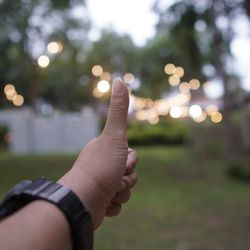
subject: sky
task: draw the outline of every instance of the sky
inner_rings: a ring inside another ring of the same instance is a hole
[[[130,34],[136,45],[143,46],[147,41],[149,39],[153,37],[155,33],[155,25],[158,19],[151,9],[155,0],[126,0],[122,1],[116,0],[88,0],[87,5],[90,16],[93,22],[94,26],[90,34],[90,40],[97,40],[100,34],[99,31],[103,28],[112,28],[119,33],[124,34]],[[250,26],[246,18],[241,18],[234,23],[234,28],[237,35],[231,45],[232,53],[234,57],[234,61],[231,67],[231,70],[238,74],[242,79],[242,85],[245,90],[250,91]],[[215,92],[214,98],[218,97],[218,93],[223,94],[221,86],[215,87],[219,83],[214,81],[214,85],[211,89],[210,96],[212,99]],[[165,0],[164,5],[170,5],[176,0]]]
[[[140,46],[144,45],[146,42],[146,40],[154,36],[155,32],[154,27],[158,19],[156,15],[150,10],[154,0],[126,0],[122,1],[116,0],[88,0],[87,4],[90,15],[95,27],[91,35],[93,40],[98,38],[98,33],[96,29],[105,28],[103,27],[113,28],[120,33],[127,33],[131,35],[135,43]]]

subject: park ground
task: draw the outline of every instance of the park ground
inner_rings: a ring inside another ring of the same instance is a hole
[[[187,148],[181,147],[138,147],[140,160],[137,168],[140,174],[140,180],[134,190],[132,198],[124,207],[120,215],[114,218],[107,218],[95,234],[95,250],[173,250],[245,250],[250,249],[250,184],[240,182],[230,179],[226,173],[226,166],[220,159],[202,160],[193,156]],[[43,176],[55,180],[71,167],[76,155],[37,155],[15,156],[3,151],[0,155],[0,198],[13,185],[20,180]]]

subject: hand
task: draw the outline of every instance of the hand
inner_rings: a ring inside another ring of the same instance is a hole
[[[138,173],[134,171],[134,168],[138,160],[138,156],[136,152],[133,149],[129,148],[128,151],[128,156],[124,175],[122,178],[120,189],[115,195],[112,199],[107,207],[106,212],[106,216],[115,216],[120,213],[121,207],[121,203],[126,203],[129,199],[131,194],[131,190],[136,183],[138,178]]]
[[[113,88],[109,110],[106,125],[101,135],[89,142],[81,152],[78,158],[69,172],[58,181],[62,184],[69,187],[77,194],[91,214],[93,223],[95,229],[100,225],[105,215],[111,216],[118,214],[121,208],[121,203],[125,202],[130,197],[130,190],[135,184],[138,177],[136,172],[134,172],[134,167],[137,161],[137,156],[134,150],[128,149],[127,136],[127,113],[129,100],[127,86],[120,80],[115,80],[113,84]]]

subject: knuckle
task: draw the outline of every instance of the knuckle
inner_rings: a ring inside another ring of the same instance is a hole
[[[127,141],[127,136],[125,131],[123,130],[125,129],[120,129],[118,128],[114,130],[113,133],[113,140],[117,140],[119,142],[123,143]]]
[[[116,113],[115,112],[119,113],[122,110],[126,109],[127,107],[126,103],[125,105],[124,103],[121,99],[117,98],[118,99],[113,99],[109,108],[111,112],[112,112]]]

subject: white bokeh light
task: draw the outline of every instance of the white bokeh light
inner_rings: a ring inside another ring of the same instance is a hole
[[[110,84],[109,82],[105,80],[102,80],[98,82],[97,87],[97,88],[101,93],[105,93],[109,91],[110,89]]]
[[[197,118],[201,116],[202,114],[202,110],[200,106],[198,105],[192,105],[189,109],[189,113],[192,118]]]
[[[176,106],[172,107],[171,106],[170,112],[170,116],[173,118],[180,118],[182,114],[182,111],[180,107]]]
[[[222,97],[224,93],[224,90],[221,82],[220,81],[215,79],[215,80],[204,83],[203,88],[205,95],[210,99],[216,99]]]

